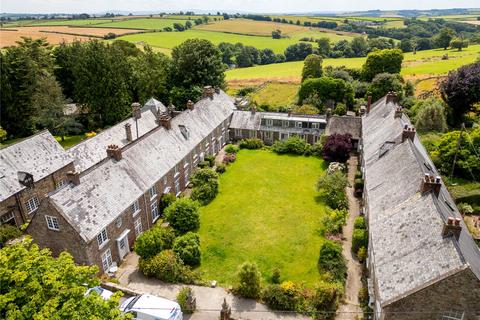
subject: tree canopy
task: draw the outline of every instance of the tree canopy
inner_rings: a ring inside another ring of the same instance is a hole
[[[386,49],[374,51],[368,54],[367,59],[362,69],[363,76],[366,81],[371,81],[377,74],[384,73],[391,73],[396,74],[400,73],[403,59],[403,52],[399,49]]]
[[[323,60],[321,56],[315,54],[311,54],[305,58],[302,73],[302,81],[309,78],[318,78],[322,76],[322,62]]]

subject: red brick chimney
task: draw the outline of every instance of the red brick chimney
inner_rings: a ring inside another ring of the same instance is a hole
[[[130,142],[133,141],[132,133],[131,129],[131,125],[130,123],[126,123],[125,126],[126,140]]]
[[[394,118],[401,118],[403,113],[403,108],[401,106],[397,106],[395,109]]]
[[[203,89],[203,97],[205,98],[209,97],[207,98],[213,99],[214,93],[214,89],[210,86],[205,86]]]
[[[367,114],[371,111],[372,97],[370,94],[368,97],[367,107],[367,111],[366,109]]]
[[[410,139],[413,143],[415,135],[416,131],[414,127],[412,126],[409,127],[406,123],[404,126],[404,127],[402,135],[402,141],[403,143],[406,139]]]
[[[140,119],[141,117],[141,113],[140,104],[137,102],[133,103],[132,102],[131,108],[132,106],[132,114],[135,119]]]
[[[433,191],[434,195],[438,197],[441,187],[441,177],[439,176],[434,177],[434,176],[427,173],[425,173],[423,180],[422,178],[421,192],[424,193],[428,192]]]
[[[190,100],[188,100],[186,107],[187,105],[187,109],[192,110],[194,109],[194,103]]]
[[[120,161],[122,158],[122,152],[121,148],[118,147],[118,145],[111,144],[113,145],[108,145],[107,150],[107,156],[116,160],[116,161]]]
[[[453,236],[458,240],[460,236],[462,228],[459,218],[449,217],[448,218],[443,227],[442,235],[445,237]]]
[[[76,186],[80,184],[80,175],[78,172],[74,171],[68,171],[66,174],[67,181],[70,183],[71,183]]]
[[[171,121],[172,117],[169,114],[165,113],[158,112],[157,115],[157,124],[161,126],[162,126],[168,130],[172,129],[171,128]]]
[[[387,105],[389,103],[396,103],[397,97],[396,93],[392,91],[391,91],[389,92],[388,92],[386,97],[386,101]]]

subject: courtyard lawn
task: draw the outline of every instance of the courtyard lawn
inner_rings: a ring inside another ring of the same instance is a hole
[[[205,280],[216,280],[223,285],[234,285],[238,266],[246,261],[257,263],[265,281],[269,281],[273,270],[278,267],[281,273],[281,280],[290,280],[311,286],[320,278],[317,266],[320,245],[324,239],[319,235],[320,221],[325,212],[325,204],[315,202],[317,194],[315,187],[318,178],[324,170],[324,161],[314,157],[279,155],[269,151],[257,150],[240,150],[236,160],[219,179],[220,192],[214,201],[200,210],[201,226],[199,231],[202,251],[202,262],[199,268]]]

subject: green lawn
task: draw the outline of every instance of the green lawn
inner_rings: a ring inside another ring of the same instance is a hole
[[[480,45],[473,45],[461,51],[437,49],[431,50],[420,51],[415,55],[407,52],[404,56],[404,64],[402,71],[402,75],[444,74],[461,66],[475,61],[480,53]],[[276,64],[234,69],[226,72],[226,80],[262,78],[268,79],[292,77],[300,77],[303,65],[303,61],[298,62],[291,62]],[[344,65],[350,68],[360,68],[367,58],[344,58],[332,59],[330,58],[323,61],[323,66],[331,65],[332,66],[339,66]],[[440,60],[444,54],[449,54],[449,60]]]
[[[200,39],[206,39],[217,45],[222,42],[237,43],[239,42],[247,46],[253,46],[259,49],[263,49],[267,48],[271,49],[276,53],[283,53],[288,46],[298,43],[300,38],[305,37],[312,37],[317,38],[324,37],[328,37],[335,41],[344,38],[350,38],[352,37],[338,35],[334,33],[326,33],[318,31],[308,31],[294,34],[290,38],[276,39],[272,39],[271,37],[233,34],[221,32],[197,30],[193,29],[182,32],[163,32],[128,35],[118,38],[135,43],[144,42],[151,46],[170,49],[189,39],[199,38]],[[107,27],[121,27],[122,25],[108,23],[100,25]],[[132,24],[132,27],[142,28],[135,24]]]
[[[200,234],[202,253],[201,271],[204,279],[216,280],[223,285],[234,284],[237,267],[245,261],[249,261],[257,263],[265,281],[269,279],[274,268],[279,267],[282,280],[303,281],[310,286],[319,278],[317,263],[319,249],[323,239],[318,233],[321,218],[325,211],[325,205],[316,202],[317,193],[315,187],[318,178],[324,170],[323,161],[313,157],[289,156],[280,156],[268,151],[252,150],[240,150],[236,162],[228,167],[226,172],[220,178],[220,192],[214,201],[200,210],[201,221]]]

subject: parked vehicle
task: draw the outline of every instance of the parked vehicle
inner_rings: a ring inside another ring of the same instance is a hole
[[[134,319],[149,320],[183,320],[183,315],[179,304],[173,301],[147,294],[142,295],[135,296],[126,300],[121,304],[120,309],[122,312],[132,314]]]
[[[90,288],[86,291],[84,295],[86,296],[90,294],[91,292],[95,292],[99,295],[105,300],[109,300],[110,298],[113,294],[114,293],[110,291],[100,287],[101,286],[95,286],[97,287]]]

